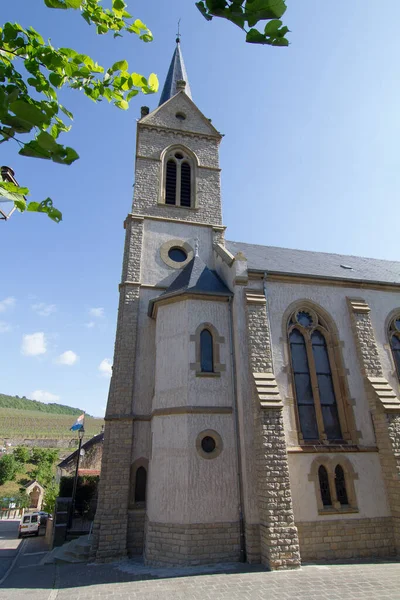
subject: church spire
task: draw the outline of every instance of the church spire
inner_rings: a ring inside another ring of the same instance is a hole
[[[160,99],[159,107],[173,96],[179,91],[177,84],[180,80],[186,81],[185,92],[191,99],[192,97],[187,74],[180,46],[180,34],[178,33],[176,40],[176,46],[169,69]]]

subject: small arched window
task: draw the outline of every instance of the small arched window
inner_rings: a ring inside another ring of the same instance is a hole
[[[389,339],[392,353],[394,362],[396,367],[398,377],[400,380],[400,314],[397,314],[392,320],[389,327]]]
[[[135,503],[146,503],[146,494],[147,476],[147,472],[145,467],[141,466],[136,470],[135,485],[135,492],[134,499]]]
[[[194,163],[192,158],[189,153],[180,148],[171,150],[165,157],[165,161],[164,190],[163,195],[165,204],[178,206],[188,208],[194,207]]]
[[[293,313],[289,320],[288,329],[289,345],[296,401],[297,413],[301,437],[303,441],[320,440],[339,440],[343,439],[337,400],[342,398],[338,379],[334,380],[333,373],[335,366],[333,349],[329,350],[327,341],[330,337],[330,333],[324,320],[312,310],[302,308]]]
[[[208,329],[203,329],[200,334],[200,352],[201,372],[210,373],[214,372],[213,344],[213,337],[211,333]]]
[[[321,498],[323,506],[331,506],[332,504],[330,489],[329,480],[327,470],[325,466],[321,465],[318,470],[318,475]]]
[[[346,489],[345,476],[344,471],[341,465],[337,465],[335,469],[335,484],[337,501],[339,502],[341,506],[349,504],[348,497]]]

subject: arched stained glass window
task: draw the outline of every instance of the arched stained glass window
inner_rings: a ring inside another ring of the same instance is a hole
[[[391,322],[389,329],[389,337],[391,349],[393,357],[397,372],[398,377],[400,380],[400,315],[397,315]]]
[[[296,394],[297,404],[301,431],[304,439],[307,440],[317,439],[319,437],[313,396],[312,391],[310,373],[304,336],[299,330],[293,329],[289,335],[289,339]]]
[[[313,355],[315,364],[315,368],[318,385],[320,402],[325,433],[329,440],[340,440],[342,437],[335,394],[333,385],[332,376],[325,338],[320,331],[316,330],[312,333],[311,339]]]
[[[165,204],[176,205],[176,195],[177,173],[177,167],[176,162],[172,159],[167,161],[166,170],[165,196]]]
[[[180,205],[186,207],[191,207],[191,169],[189,163],[183,162],[181,165],[181,180],[180,201]]]
[[[341,441],[349,438],[347,426],[348,411],[342,397],[342,385],[338,376],[338,369],[334,361],[339,356],[333,345],[333,335],[328,326],[328,321],[307,305],[300,307],[290,315],[288,322],[288,336],[298,420],[300,432],[300,441]]]
[[[140,502],[144,503],[146,500],[146,495],[147,473],[145,467],[141,466],[136,470],[135,487],[135,504]]]
[[[213,356],[213,338],[211,332],[207,329],[203,329],[200,334],[200,354],[201,372],[208,372],[212,373],[214,371]]]
[[[318,475],[321,498],[323,506],[331,506],[332,504],[330,488],[329,483],[329,479],[327,471],[325,466],[321,465],[318,470]]]
[[[337,465],[335,469],[335,481],[336,495],[338,502],[342,505],[347,505],[349,504],[345,481],[345,476],[344,471],[341,465]]]

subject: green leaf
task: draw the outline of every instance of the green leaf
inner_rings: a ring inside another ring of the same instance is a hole
[[[271,36],[275,36],[282,25],[282,21],[278,19],[274,19],[274,20],[269,21],[266,25],[264,30],[266,35]]]
[[[14,112],[16,116],[27,122],[39,127],[43,125],[47,120],[47,116],[43,114],[41,110],[32,104],[29,103],[22,100],[17,100],[10,105],[10,109]]]
[[[253,28],[249,30],[246,36],[246,42],[251,43],[265,44],[266,40],[265,35],[261,34],[258,30]]]
[[[56,87],[61,87],[64,78],[62,77],[64,76],[52,72],[51,74],[50,72],[49,78],[50,82]]]
[[[159,82],[156,74],[152,73],[151,73],[148,79],[148,85],[151,90],[156,93],[158,90],[159,86]]]
[[[84,0],[65,0],[66,4],[68,8],[78,9],[83,4]]]
[[[72,120],[73,120],[73,114],[62,105],[60,103],[59,107],[62,112]]]
[[[128,69],[128,63],[126,60],[122,60],[115,63],[114,64],[111,68],[111,72],[114,72],[119,70],[123,71],[127,71]]]
[[[119,100],[121,101],[115,102],[115,106],[116,106],[124,110],[127,110],[129,107],[129,103],[125,100]]]
[[[114,10],[118,11],[122,11],[125,9],[126,5],[124,1],[122,0],[113,0],[112,6]]]
[[[62,214],[59,210],[54,207],[51,199],[47,197],[47,199],[41,202],[42,203],[36,202],[30,202],[27,207],[27,211],[32,212],[41,212],[45,213],[54,221],[58,223],[62,220]]]
[[[37,137],[37,141],[41,148],[43,148],[48,151],[53,152],[57,151],[58,145],[53,136],[43,130]]]
[[[206,20],[211,21],[213,17],[209,14],[204,2],[202,1],[195,3],[196,6],[199,10]]]
[[[64,2],[60,0],[44,0],[45,4],[48,8],[59,9],[66,9],[68,8],[65,2]]]
[[[134,26],[138,27],[141,30],[147,30],[147,26],[139,19],[136,19],[134,22]]]
[[[48,151],[42,148],[36,140],[32,140],[21,148],[19,152],[20,155],[29,157],[45,159],[51,159],[51,153]]]

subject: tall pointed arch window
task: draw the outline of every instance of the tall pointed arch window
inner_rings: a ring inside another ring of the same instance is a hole
[[[400,312],[391,320],[389,327],[389,340],[394,362],[396,367],[397,374],[400,381]]]
[[[330,332],[324,319],[313,310],[306,308],[302,308],[293,313],[289,319],[288,326],[288,337],[293,380],[296,403],[296,411],[300,442],[329,441],[342,441],[347,433],[346,415],[344,409],[340,383],[337,374],[337,370]]]
[[[204,373],[210,373],[214,372],[213,344],[213,337],[211,332],[207,329],[203,329],[200,334],[200,345],[201,371]]]
[[[164,174],[163,183],[162,202],[169,205],[187,208],[194,208],[195,202],[195,166],[193,158],[188,152],[180,148],[170,149],[164,158]]]

